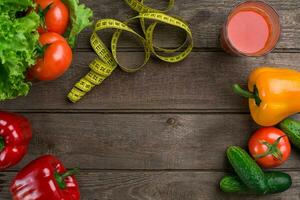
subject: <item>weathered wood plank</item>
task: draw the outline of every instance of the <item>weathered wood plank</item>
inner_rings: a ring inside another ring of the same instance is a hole
[[[198,48],[219,48],[219,43],[218,38],[220,29],[232,7],[242,0],[221,0],[223,1],[215,0],[176,0],[175,7],[172,13],[183,18],[190,23],[194,36],[195,46]],[[281,17],[282,29],[282,36],[278,48],[300,48],[300,16],[299,18],[300,7],[298,2],[294,0],[288,0],[284,1],[280,0],[268,0],[266,1],[277,9]],[[113,18],[124,20],[136,14],[130,10],[124,1],[116,0],[111,1],[107,0],[96,1],[90,0],[81,0],[93,9],[95,13],[95,19]],[[178,44],[178,40],[182,39],[182,34],[178,34],[177,31],[169,31],[162,29],[158,32],[159,36],[157,40],[158,44],[162,44],[167,47],[172,47]],[[80,48],[89,48],[88,39],[90,36],[91,30],[86,30],[81,35],[79,39],[78,46]],[[120,43],[120,47],[135,47],[137,46],[132,40],[127,38]],[[157,8],[162,8],[166,1],[153,0],[148,2]],[[108,41],[108,35],[103,37]]]
[[[201,172],[197,171],[177,172],[153,172],[141,171],[137,172],[107,171],[82,171],[78,176],[79,183],[81,188],[82,200],[137,200],[199,200],[210,200],[214,199],[223,200],[237,200],[241,199],[248,200],[298,200],[300,195],[299,189],[300,185],[300,179],[299,172],[293,171],[288,173],[292,176],[293,184],[289,190],[280,194],[264,196],[246,196],[230,195],[222,193],[219,189],[218,184],[219,181],[224,174],[223,172]],[[0,192],[1,200],[10,200],[11,197],[8,191],[8,187],[9,183],[15,174],[14,172],[0,173],[0,186],[3,190]]]
[[[264,65],[283,66],[287,66],[297,69],[300,61],[299,53],[273,53],[265,57],[257,58],[240,58],[228,56],[224,53],[208,52],[195,52],[191,54],[189,58],[182,62],[174,64],[165,63],[152,59],[150,63],[143,69],[139,72],[130,75],[117,69],[102,85],[95,88],[83,100],[76,104],[69,103],[66,99],[66,95],[72,87],[84,74],[88,72],[88,65],[95,57],[94,53],[84,52],[77,52],[74,56],[75,59],[72,68],[61,78],[52,82],[42,82],[34,84],[29,95],[19,99],[0,103],[0,108],[14,110],[57,109],[88,109],[92,110],[99,109],[180,109],[213,110],[219,109],[224,110],[237,110],[248,111],[246,100],[234,94],[231,90],[231,85],[234,83],[246,84],[246,80],[251,70],[258,66]],[[124,52],[119,54],[120,60],[124,63],[140,61],[143,57],[142,53],[130,52]]]
[[[249,115],[243,114],[82,114],[53,114],[35,113],[25,115],[32,121],[34,133],[34,137],[31,143],[29,153],[24,161],[16,167],[19,168],[29,161],[41,155],[50,153],[59,156],[66,164],[70,168],[76,166],[85,169],[212,169],[221,170],[229,167],[225,154],[226,148],[231,145],[239,145],[247,149],[247,140],[251,134],[257,127],[251,120]],[[300,160],[299,151],[294,150],[290,160],[280,168],[291,168],[298,169]]]

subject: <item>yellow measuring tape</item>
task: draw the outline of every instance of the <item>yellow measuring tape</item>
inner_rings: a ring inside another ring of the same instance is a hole
[[[91,71],[86,75],[77,83],[75,85],[68,95],[69,100],[74,103],[78,101],[88,92],[97,85],[99,85],[109,76],[110,76],[114,69],[118,66],[126,72],[135,72],[145,66],[150,58],[151,54],[155,55],[158,58],[163,61],[173,63],[181,61],[187,57],[192,50],[193,46],[193,42],[191,30],[186,23],[179,19],[165,14],[167,12],[174,6],[174,0],[169,0],[168,7],[164,10],[157,10],[144,5],[144,0],[124,0],[131,8],[139,13],[138,15],[130,19],[126,22],[122,22],[114,19],[103,19],[96,22],[90,41],[92,47],[98,56],[90,65]],[[144,47],[145,55],[143,64],[137,67],[129,67],[123,66],[118,62],[117,55],[117,47],[118,41],[123,31],[126,31],[135,35],[140,40]],[[186,33],[186,39],[184,43],[177,48],[173,49],[169,49],[153,46],[153,37],[156,26],[160,23],[174,26],[185,31]],[[111,44],[111,53],[109,50],[97,34],[98,31],[104,30],[105,29],[116,29],[112,37]],[[143,31],[144,37],[139,34],[127,25],[130,21],[139,19]],[[153,21],[150,25],[146,28],[145,20]]]

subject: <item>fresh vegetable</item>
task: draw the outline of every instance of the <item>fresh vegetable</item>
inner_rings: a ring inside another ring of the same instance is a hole
[[[300,122],[291,118],[287,118],[279,124],[281,130],[283,130],[289,138],[292,143],[297,147],[300,148]]]
[[[70,22],[68,28],[68,29],[64,35],[72,49],[73,48],[75,47],[77,37],[80,32],[87,27],[93,24],[91,19],[93,15],[93,14],[92,10],[88,8],[83,4],[79,4],[79,0],[62,0],[63,3],[69,8],[70,18]]]
[[[31,124],[26,118],[20,115],[15,114],[6,112],[0,112],[0,170],[4,170],[17,164],[24,156],[27,152],[28,146],[32,136]]]
[[[220,186],[221,190],[227,193],[252,194],[270,194],[282,192],[286,190],[291,186],[292,182],[291,177],[287,174],[280,172],[268,172],[264,173],[260,167],[256,163],[249,155],[249,154],[240,147],[232,146],[227,149],[227,155],[228,159],[237,175],[238,176],[224,176],[220,182]]]
[[[23,1],[15,0],[2,0],[0,2],[0,6],[1,12],[0,14],[8,14],[8,15],[11,19],[15,19],[16,17],[16,13],[22,12],[27,10],[28,8],[33,6],[34,5],[32,0],[21,0]]]
[[[290,175],[286,174],[287,173],[272,171],[274,172],[266,172],[265,175],[268,182],[268,194],[271,194],[283,192],[287,190],[291,187],[292,183],[292,179],[291,179]]]
[[[64,34],[68,26],[69,20],[69,11],[67,7],[59,0],[36,0],[36,1],[38,8],[38,12],[41,18],[41,28],[40,26],[39,31],[40,33],[49,32],[54,32],[60,34]]]
[[[274,171],[275,172],[265,172],[265,176],[267,181],[268,189],[266,193],[267,194],[273,194],[283,192],[290,188],[292,184],[292,180],[290,176],[290,175],[287,174],[282,172],[278,172]],[[229,176],[227,175],[222,178],[220,182],[220,187],[223,192],[227,193],[248,194],[257,194],[256,191],[251,190],[243,183],[239,177],[235,176]]]
[[[49,155],[45,155],[35,160],[30,163],[17,174],[10,187],[11,192],[14,200],[63,200],[80,200],[80,193],[78,183],[73,175],[77,170],[73,170],[67,171],[63,165],[58,159],[53,156]]]
[[[56,79],[62,75],[70,66],[72,61],[72,51],[68,44],[64,38],[58,34],[53,32],[48,32],[41,35],[39,41],[43,47],[42,49],[43,57],[39,58],[35,66],[31,68],[29,72],[29,76],[39,80],[52,80]]]
[[[239,177],[246,186],[251,190],[255,191],[259,194],[266,194],[268,190],[267,180],[266,179],[263,171],[249,155],[246,151],[239,147],[235,146],[232,146],[227,149],[227,156],[229,161],[234,169],[234,170]]]
[[[33,6],[32,0],[1,0],[0,3],[0,100],[12,99],[17,97],[26,95],[28,92],[31,84],[25,80],[25,73],[27,69],[35,63],[36,57],[36,47],[38,43],[38,33],[36,30],[40,23],[40,18],[36,13],[30,12],[25,15],[25,13],[28,8]]]
[[[300,72],[293,70],[289,69],[277,68],[265,67],[261,67],[256,69],[250,74],[248,83],[248,87],[249,91],[243,90],[240,86],[236,84],[233,88],[235,92],[249,99],[249,105],[252,117],[257,124],[264,126],[272,126],[277,124],[284,119],[291,115],[296,113],[300,111]]]
[[[237,177],[239,176],[234,176],[226,175],[224,176],[223,176],[220,182],[220,188],[223,192],[228,193],[246,194],[251,194],[256,192],[251,190]]]
[[[291,146],[289,141],[287,135],[279,129],[272,127],[265,127],[267,128],[262,128],[255,132],[251,137],[248,143],[249,151],[252,156],[256,161],[259,165],[265,168],[271,168],[279,166],[283,163],[289,158],[291,150]]]
[[[0,3],[0,81],[0,101],[2,100],[13,99],[20,96],[24,96],[28,94],[31,84],[26,79],[26,72],[31,66],[35,65],[38,55],[39,35],[37,31],[36,31],[43,21],[35,11],[38,9],[32,0],[1,0]],[[91,10],[87,8],[77,0],[67,0],[61,1],[57,0],[53,0],[48,10],[45,10],[45,24],[49,26],[50,30],[56,31],[60,33],[64,32],[64,35],[72,48],[75,48],[76,39],[78,35],[83,29],[92,24],[91,18],[93,14]],[[62,15],[61,21],[58,22],[54,19],[59,16],[53,14],[54,10],[58,10],[58,6]],[[37,0],[41,5],[49,3],[50,0]],[[64,5],[67,9],[68,14],[69,12],[69,17],[66,17],[66,9],[62,8]],[[68,24],[66,29],[64,24]],[[55,22],[55,26],[53,26],[54,20]]]
[[[71,47],[71,49],[75,47],[77,37],[79,33],[87,27],[92,25],[92,21],[93,13],[91,9],[87,8],[84,4],[80,4],[78,0],[36,0],[37,4],[41,7],[42,11],[38,11],[42,17],[42,21],[43,23],[44,29],[39,29],[42,33],[46,31],[51,32],[55,32],[62,35],[63,34],[66,39]]]
[[[39,40],[43,47],[42,51],[43,57],[38,59],[36,65],[31,69],[30,69],[28,77],[31,78],[41,80],[54,80],[61,76],[70,66],[72,59],[72,52],[70,46],[73,48],[75,45],[77,35],[87,26],[91,25],[91,18],[93,14],[91,10],[82,4],[80,6],[78,0],[67,0],[63,1],[57,0],[36,0],[39,7],[39,13],[42,19],[44,30],[40,28],[40,32],[49,31],[43,34],[42,34]],[[64,34],[67,41],[57,35],[57,34]]]

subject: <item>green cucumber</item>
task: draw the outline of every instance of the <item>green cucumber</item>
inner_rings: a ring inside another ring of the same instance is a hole
[[[220,188],[223,192],[228,193],[246,194],[252,194],[251,190],[236,176],[231,176],[227,175],[223,177],[220,182]]]
[[[239,147],[235,146],[232,146],[227,149],[227,156],[229,161],[234,169],[234,170],[243,183],[252,191],[254,191],[258,194],[266,194],[268,191],[268,186],[266,178],[263,171],[262,170],[257,164],[249,155],[246,151]]]
[[[282,172],[265,172],[265,176],[267,180],[268,188],[266,195],[267,194],[273,194],[283,192],[290,188],[292,184],[292,180],[290,176],[290,175],[287,174]],[[237,176],[230,176],[226,175],[221,179],[220,183],[220,187],[223,192],[227,193],[248,194],[259,194],[255,192],[257,191],[250,190]]]
[[[274,171],[275,172],[266,172],[265,175],[268,182],[268,188],[269,186],[268,193],[271,194],[283,192],[290,188],[292,184],[292,180],[290,176],[290,175],[287,174],[282,172],[278,172]]]
[[[287,134],[290,140],[296,147],[300,148],[300,122],[290,118],[289,118],[287,119],[286,119],[279,124],[281,130]]]

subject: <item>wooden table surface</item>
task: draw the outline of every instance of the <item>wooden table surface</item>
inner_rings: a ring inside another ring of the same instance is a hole
[[[219,190],[218,183],[221,177],[232,170],[225,157],[225,150],[230,145],[239,145],[245,148],[250,135],[258,126],[251,120],[245,100],[233,94],[230,84],[237,83],[246,84],[247,75],[255,67],[263,65],[281,66],[299,69],[300,57],[300,3],[296,0],[271,0],[267,1],[279,11],[283,30],[281,40],[276,49],[267,56],[258,58],[242,58],[229,56],[221,50],[218,40],[220,28],[232,6],[241,1],[231,0],[177,0],[172,13],[182,17],[189,22],[193,31],[195,47],[190,56],[183,62],[171,64],[152,59],[148,65],[137,73],[129,74],[117,69],[102,85],[97,87],[80,102],[76,104],[69,103],[66,99],[66,95],[76,81],[88,71],[88,65],[96,56],[92,51],[88,43],[91,30],[84,31],[79,38],[78,46],[74,53],[74,61],[71,69],[59,80],[34,84],[28,97],[0,103],[1,109],[22,113],[30,119],[33,125],[34,134],[29,153],[21,163],[11,170],[0,173],[0,200],[11,200],[8,188],[11,180],[19,169],[34,158],[44,154],[55,154],[70,168],[76,166],[81,168],[79,179],[83,200],[210,200],[241,199],[240,196],[226,195]],[[290,160],[278,169],[290,174],[293,179],[293,187],[285,193],[262,197],[241,197],[245,200],[251,199],[280,200],[300,200],[300,152],[294,149]],[[80,0],[94,10],[95,19],[108,18],[115,18],[123,20],[135,15],[122,0]],[[119,54],[120,60],[125,63],[138,63],[143,57],[143,50],[129,34],[125,34],[120,43]],[[166,47],[175,47],[183,38],[183,34],[177,31],[159,27],[156,42]],[[166,4],[160,0],[153,0],[155,7],[162,7]],[[111,35],[105,32],[101,37],[108,39]]]

